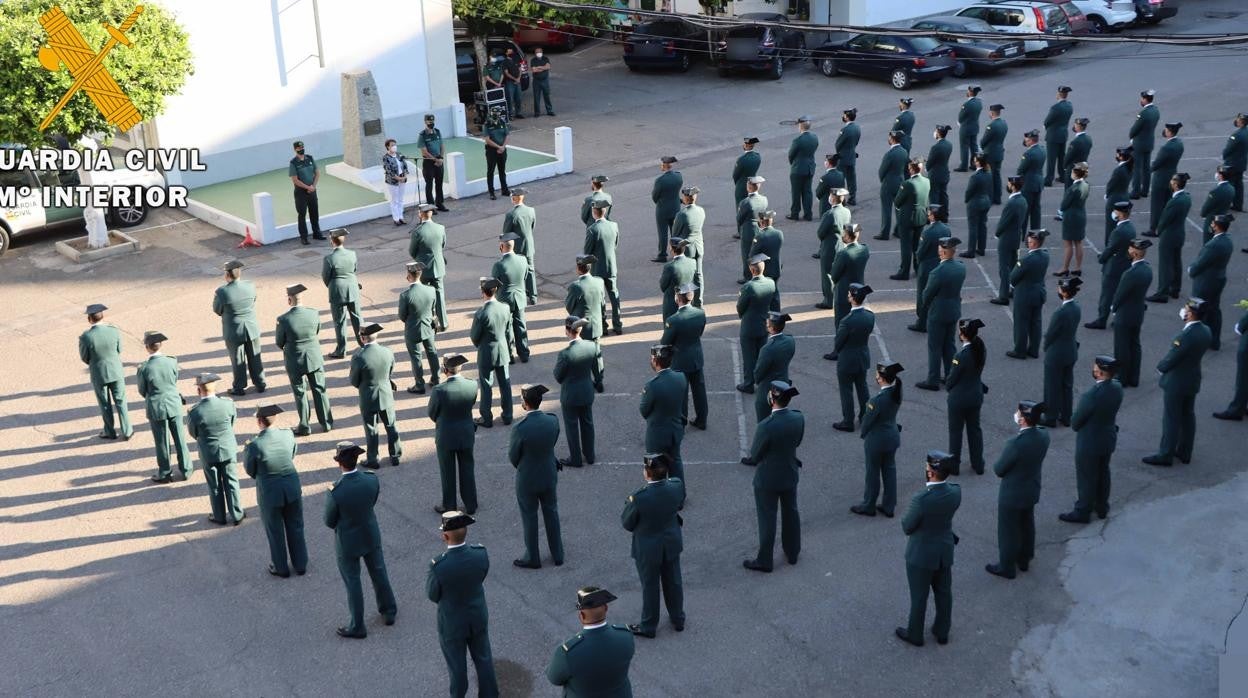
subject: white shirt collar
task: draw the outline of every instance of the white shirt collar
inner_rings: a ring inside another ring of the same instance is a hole
[[[1139,263],[1146,261],[1146,259],[1145,258],[1141,258],[1141,259],[1133,261],[1130,266],[1134,266]]]
[[[466,541],[465,543],[453,544],[448,544],[447,547],[448,550],[457,548],[462,547],[466,545]]]
[[[1084,178],[1080,177],[1075,177],[1077,178],[1074,178],[1073,182],[1080,182],[1085,181]]]
[[[1126,219],[1119,219],[1117,222],[1115,227],[1119,226],[1126,222],[1130,220],[1129,218],[1124,218]]]
[[[938,485],[942,485],[946,484],[947,481],[935,481],[933,482],[926,482],[925,485],[926,487],[930,487]]]
[[[348,471],[343,471],[343,475],[353,475],[358,473],[359,472],[358,467]]]
[[[901,147],[900,143],[894,143],[896,144],[891,144],[893,145],[889,148]]]
[[[1190,321],[1186,323],[1185,324],[1183,330],[1185,331],[1193,325],[1198,324],[1201,322],[1199,321]]]
[[[1181,189],[1175,191],[1172,196],[1177,195],[1181,193],[1185,193],[1185,189]]]
[[[780,411],[784,411],[789,409],[787,406],[785,407],[773,407],[772,412],[773,414]]]
[[[590,630],[597,629],[603,627],[607,624],[605,620],[599,623],[588,625],[583,625],[583,630]]]
[[[859,305],[857,306],[851,306],[850,312],[866,309],[866,305]]]
[[[153,357],[163,356],[162,352],[158,351],[156,351],[149,354],[149,358],[155,358]]]
[[[1038,247],[1040,248],[1034,248],[1028,249],[1028,254],[1030,254],[1036,252],[1041,251],[1045,248],[1041,247]]]
[[[1019,191],[1015,191],[1017,192],[1012,192],[1009,197],[1009,198],[1013,198],[1017,196],[1021,196],[1023,192]]]
[[[1072,302],[1076,299],[1072,297],[1073,298],[1066,299],[1062,301],[1061,305],[1064,305]]]

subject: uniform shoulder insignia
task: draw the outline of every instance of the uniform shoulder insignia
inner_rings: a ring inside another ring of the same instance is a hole
[[[578,644],[583,640],[583,633],[579,633],[568,640],[562,645],[563,652],[567,652]]]
[[[337,483],[331,483],[331,484],[328,489],[331,493],[333,491]]]
[[[1173,345],[1177,347],[1178,346],[1180,346],[1181,342],[1178,340],[1174,340]]]
[[[634,497],[633,495],[629,495],[627,498],[627,502],[631,502],[630,503],[634,501]]]
[[[474,543],[475,544],[470,544],[470,547],[479,549],[483,549],[486,547],[482,544]]]
[[[1021,260],[1017,262],[1016,261],[1016,266],[1022,267],[1021,266]]]
[[[870,410],[874,410],[875,408],[874,404],[868,403],[867,405],[867,409]]]
[[[952,364],[955,365],[959,365],[959,360],[955,358],[955,359],[952,360]]]
[[[670,321],[665,321],[664,325],[666,326],[664,327],[670,327]]]
[[[612,624],[609,626],[613,629],[632,633],[627,627],[627,626],[620,624]]]
[[[376,473],[375,473],[370,470],[364,470],[366,471],[361,471],[362,473],[371,477],[376,477]]]

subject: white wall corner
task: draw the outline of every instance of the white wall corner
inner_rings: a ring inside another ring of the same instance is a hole
[[[276,241],[275,236],[276,224],[271,194],[267,192],[257,192],[252,195],[253,214],[257,229],[253,233],[253,238],[262,244],[268,244]]]
[[[445,161],[446,169],[445,194],[455,199],[461,199],[468,195],[465,158],[462,152],[456,151],[448,153]]]
[[[554,135],[555,141],[554,145],[557,162],[556,172],[560,174],[565,174],[573,171],[573,144],[572,131],[571,127],[563,126],[554,129]]]
[[[452,121],[454,137],[468,137],[468,129],[465,105],[459,102],[455,102],[451,107],[452,113]]]

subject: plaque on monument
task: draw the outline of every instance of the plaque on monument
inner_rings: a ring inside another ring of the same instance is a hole
[[[384,128],[380,98],[374,78],[368,69],[342,73],[341,89],[343,150],[343,162],[350,166],[361,169],[378,166],[384,150]]]

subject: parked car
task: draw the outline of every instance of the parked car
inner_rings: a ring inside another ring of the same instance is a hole
[[[542,19],[532,23],[516,23],[513,35],[514,42],[523,48],[540,47],[559,49],[570,51],[574,49],[577,42],[591,38],[595,33],[593,29],[582,26],[567,24],[557,24]]]
[[[1082,36],[1090,34],[1094,32],[1096,28],[1083,11],[1079,4],[1070,0],[1053,0],[1062,10],[1066,16],[1067,22],[1070,27],[1071,34],[1077,36]]]
[[[823,74],[830,77],[843,73],[888,80],[897,90],[907,89],[913,83],[938,81],[954,72],[956,61],[953,49],[931,37],[920,36],[904,37],[863,33],[842,40],[830,39],[812,52],[812,58]]]
[[[1084,14],[1092,25],[1095,32],[1100,33],[1115,32],[1130,26],[1136,22],[1136,12],[1134,0],[1071,0]]]
[[[630,70],[645,68],[674,68],[683,72],[707,50],[707,38],[705,30],[675,19],[661,19],[635,25],[623,44],[623,61]]]
[[[1063,54],[1072,47],[1073,42],[1066,38],[1072,34],[1065,12],[1056,3],[1039,3],[1004,0],[990,2],[980,2],[959,10],[957,16],[981,19],[999,31],[1010,33],[1047,34],[1054,38],[1043,40],[1025,40],[1027,56],[1044,57]]]
[[[1158,23],[1164,19],[1177,15],[1177,8],[1167,5],[1165,0],[1134,0],[1137,16],[1138,23],[1153,25]]]
[[[479,68],[471,38],[458,35],[455,40],[456,64],[459,98],[462,103],[473,104],[473,93],[480,90]],[[513,39],[506,37],[488,37],[487,42],[487,55],[491,56],[508,48],[512,48],[521,61],[521,90],[529,90],[530,74],[527,60],[522,49]]]
[[[747,25],[730,29],[716,45],[715,57],[721,77],[735,71],[765,72],[774,79],[781,79],[785,62],[806,57],[806,42],[804,33],[798,28],[781,28],[759,25]],[[788,20],[785,15],[776,13],[747,13],[739,16],[739,20],[751,20],[787,24]]]
[[[994,28],[981,20],[967,17],[947,16],[936,16],[917,21],[911,27],[915,29],[932,30],[934,38],[952,48],[956,59],[953,76],[961,78],[972,72],[991,72],[1022,61],[1025,57],[1024,41],[1003,37],[999,39],[975,39],[955,37],[950,34],[977,33],[994,33]]]

